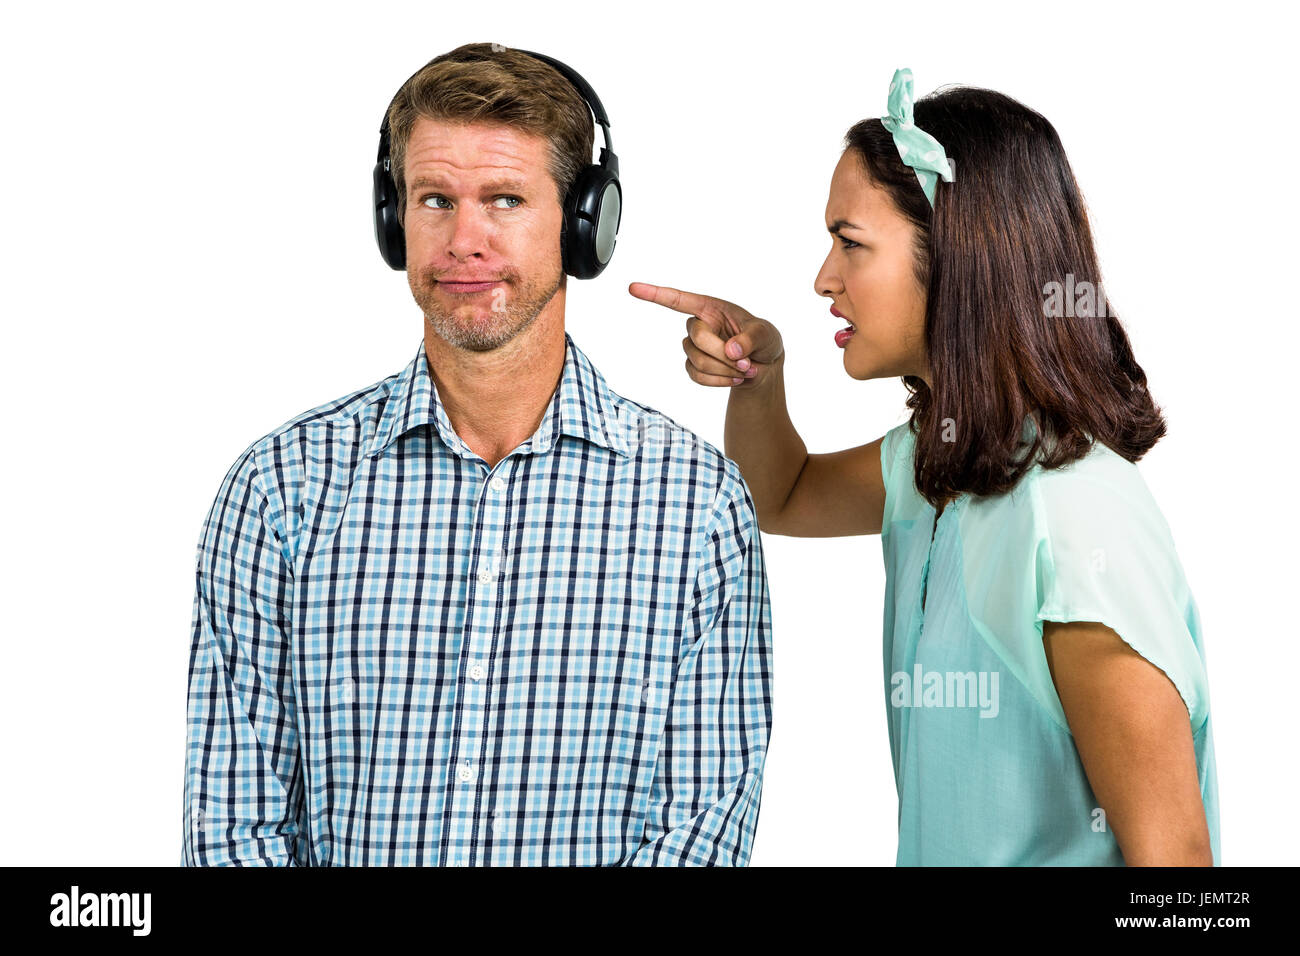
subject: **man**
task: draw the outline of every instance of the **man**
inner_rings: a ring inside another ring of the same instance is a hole
[[[488,44],[469,44],[432,61],[403,86],[387,112],[410,290],[424,313],[423,342],[404,371],[299,415],[248,447],[228,472],[205,523],[199,547],[190,670],[183,865],[746,865],[753,842],[771,717],[769,606],[760,535],[749,493],[734,462],[660,413],[616,394],[566,332],[561,200],[590,157],[595,132],[588,108],[575,86],[540,58]]]

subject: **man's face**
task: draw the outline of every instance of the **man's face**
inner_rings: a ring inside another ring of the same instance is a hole
[[[405,164],[406,189],[405,226],[408,281],[414,297],[436,334],[453,347],[474,351],[494,350],[523,332],[563,285],[560,239],[562,212],[556,184],[548,171],[549,145],[545,138],[498,125],[452,123],[419,117],[411,133]]]

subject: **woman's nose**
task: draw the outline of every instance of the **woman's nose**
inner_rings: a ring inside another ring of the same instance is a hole
[[[830,267],[829,255],[826,261],[815,278],[814,283],[815,292],[822,296],[833,296],[842,290],[842,285]]]

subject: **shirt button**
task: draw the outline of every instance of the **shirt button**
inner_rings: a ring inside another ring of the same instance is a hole
[[[482,569],[478,574],[478,579],[479,583],[484,584],[490,583],[493,577],[493,572],[487,569]]]
[[[473,779],[475,773],[473,769],[467,761],[459,768],[457,774],[460,780],[464,782],[467,782]]]
[[[480,663],[473,663],[469,670],[469,675],[472,680],[477,681],[481,680],[485,675],[485,669]]]
[[[506,484],[500,476],[495,476],[490,483],[490,486],[493,491],[499,493],[505,489]]]

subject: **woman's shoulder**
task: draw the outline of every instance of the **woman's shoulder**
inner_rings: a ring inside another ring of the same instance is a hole
[[[911,418],[889,429],[881,439],[880,456],[882,481],[885,491],[885,500],[882,518],[882,541],[889,538],[893,521],[918,517],[925,510],[925,503],[915,488],[912,465],[915,449],[915,436],[911,429]]]
[[[1034,520],[1017,523],[1026,528],[1066,531],[1075,527],[1087,527],[1093,524],[1131,527],[1132,522],[1140,520],[1143,525],[1168,537],[1169,528],[1152,493],[1136,463],[1129,461],[1101,442],[1095,441],[1083,456],[1059,467],[1047,468],[1039,461],[1030,466],[1017,484],[1006,494],[973,499],[969,512],[1000,521],[1007,521],[1013,510]]]
[[[1066,486],[1087,482],[1102,483],[1115,489],[1149,499],[1150,495],[1137,463],[1128,460],[1100,441],[1093,439],[1091,447],[1083,456],[1058,468],[1046,468],[1039,462],[1032,469],[1035,480],[1041,484],[1051,484]]]
[[[1098,441],[1083,457],[1056,469],[1034,464],[1010,493],[970,504],[962,527],[972,616],[996,647],[1004,646],[1008,657],[1037,670],[1039,698],[1057,713],[1041,656],[1041,622],[1091,621],[1105,624],[1171,677],[1186,702],[1195,728],[1199,728],[1209,711],[1198,611],[1176,550],[1170,528],[1137,465]]]
[[[1026,475],[1030,488],[1030,498],[1040,524],[1057,547],[1079,541],[1113,537],[1126,538],[1130,544],[1145,549],[1152,558],[1156,552],[1174,552],[1171,530],[1137,463],[1130,461],[1099,441],[1095,441],[1085,456],[1058,468],[1046,468],[1037,463]]]
[[[1080,538],[1093,538],[1104,529],[1119,535],[1130,535],[1146,549],[1173,550],[1172,531],[1137,465],[1096,439],[1084,455],[1058,468],[1045,468],[1040,461],[1033,463],[1011,490],[993,496],[961,495],[963,533],[982,538],[990,548],[1033,548],[1042,537],[1066,545]],[[881,443],[882,476],[902,512],[916,511],[924,502],[911,483],[916,440],[910,419],[889,428]]]
[[[882,473],[887,481],[898,463],[904,459],[909,459],[914,451],[915,436],[911,429],[911,417],[887,430],[881,441],[881,453]]]
[[[969,557],[987,568],[981,585],[997,591],[994,579],[1004,574],[1032,575],[1038,608],[1066,612],[1086,606],[1121,599],[1136,604],[1155,600],[1156,594],[1190,618],[1194,602],[1170,527],[1137,464],[1097,441],[1081,458],[1054,469],[1035,463],[1008,494],[970,500],[962,516],[962,534]]]

